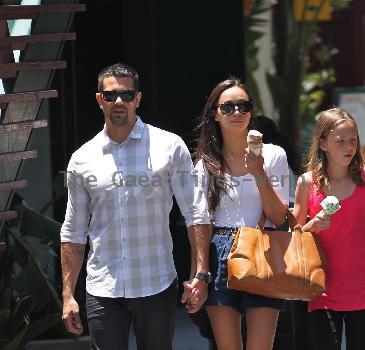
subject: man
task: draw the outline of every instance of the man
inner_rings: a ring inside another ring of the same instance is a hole
[[[83,329],[79,316],[79,307],[74,298],[75,287],[83,259],[85,246],[88,236],[90,247],[88,259],[86,284],[87,294],[86,306],[92,349],[111,350],[128,348],[129,327],[132,322],[136,336],[138,349],[172,350],[177,292],[176,272],[173,261],[171,235],[169,231],[169,215],[174,195],[189,229],[189,238],[197,254],[197,272],[201,272],[186,288],[183,301],[197,302],[188,306],[189,311],[196,311],[206,299],[207,256],[203,256],[205,241],[194,224],[199,222],[199,217],[193,217],[193,193],[194,179],[191,175],[192,165],[189,151],[180,137],[144,123],[136,114],[142,95],[139,90],[138,73],[131,67],[124,64],[115,64],[104,69],[99,75],[96,99],[104,115],[105,123],[104,129],[72,155],[68,168],[67,179],[69,193],[66,215],[61,231],[61,256],[63,280],[63,319],[69,332],[81,334]]]

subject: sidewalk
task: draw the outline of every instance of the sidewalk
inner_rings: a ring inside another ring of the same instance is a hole
[[[209,341],[201,336],[196,326],[192,322],[188,316],[184,308],[178,308],[177,313],[175,335],[173,345],[173,350],[209,350]],[[78,340],[71,344],[69,340],[64,339],[56,340],[50,340],[47,345],[42,341],[32,341],[26,346],[26,350],[41,350],[45,349],[60,350],[76,350],[89,349],[89,337],[84,337],[78,338]],[[137,350],[133,331],[131,328],[129,343],[129,350]],[[346,348],[343,334],[341,350],[346,350]]]

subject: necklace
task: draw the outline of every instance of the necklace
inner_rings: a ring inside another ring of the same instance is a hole
[[[224,203],[224,207],[226,216],[227,218],[228,226],[233,227],[238,227],[242,225],[241,219],[239,217],[241,202],[241,196],[243,189],[243,181],[241,181],[241,176],[238,177],[238,185],[235,185],[236,181],[232,182],[233,175],[227,175],[225,176],[229,176],[230,183],[232,191],[232,196],[231,198],[228,193],[223,194],[227,197],[230,197],[229,199],[232,200],[233,204],[235,203],[235,195],[237,198],[237,203],[236,220],[237,221],[233,222],[227,208],[227,202]]]

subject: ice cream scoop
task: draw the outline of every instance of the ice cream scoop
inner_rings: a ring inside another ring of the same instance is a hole
[[[261,152],[263,146],[262,141],[262,133],[256,130],[250,130],[248,133],[247,137],[247,141],[249,152],[253,152],[254,154],[258,156]]]
[[[341,207],[339,203],[339,200],[334,196],[327,196],[326,198],[322,200],[321,204],[322,208],[326,214],[331,215],[332,215],[338,211]]]

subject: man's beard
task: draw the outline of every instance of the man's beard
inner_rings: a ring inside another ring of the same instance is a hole
[[[110,112],[109,119],[112,125],[120,127],[126,125],[128,122],[128,114],[126,114],[122,116],[113,116],[112,112],[111,114]]]

